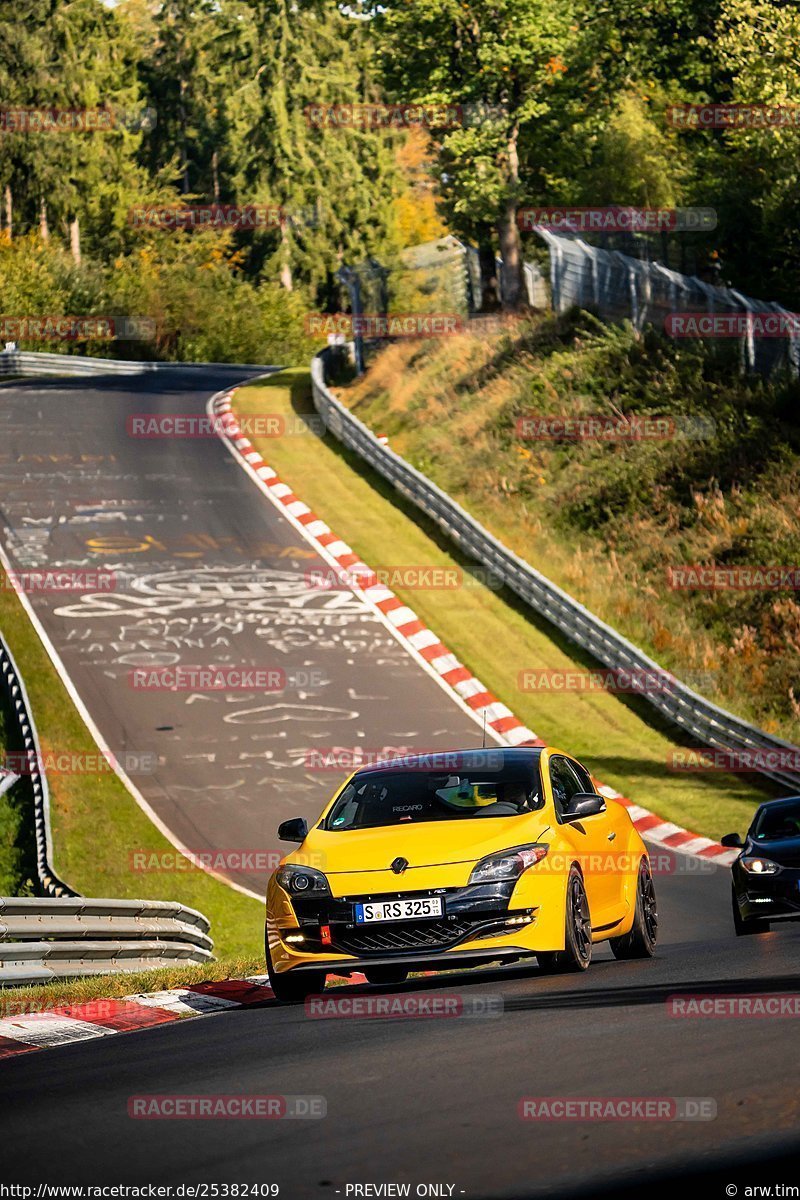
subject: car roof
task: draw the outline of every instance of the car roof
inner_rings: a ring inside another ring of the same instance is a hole
[[[497,770],[516,766],[529,769],[538,763],[543,747],[506,747],[494,746],[483,749],[479,748],[460,749],[403,755],[385,760],[380,763],[359,768],[354,773],[359,778],[392,770],[402,769],[439,771],[454,770]]]
[[[800,795],[783,797],[763,802],[757,810],[757,814],[765,810],[779,807],[783,805],[792,803],[797,804],[800,800]]]

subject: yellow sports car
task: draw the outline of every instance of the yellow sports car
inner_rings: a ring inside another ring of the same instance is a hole
[[[650,957],[654,952],[659,922],[648,852],[623,805],[601,797],[588,771],[572,757],[553,748],[525,747],[415,755],[356,770],[336,793],[311,831],[302,817],[281,823],[279,838],[300,843],[271,876],[267,890],[265,944],[268,973],[276,998],[291,1003],[323,990],[327,973],[345,976],[362,971],[370,983],[402,983],[410,970],[442,969],[534,957],[545,971],[583,971],[590,963],[593,943],[609,940],[616,958]]]

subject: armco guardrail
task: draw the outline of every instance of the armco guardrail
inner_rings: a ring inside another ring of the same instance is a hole
[[[111,900],[75,897],[62,899],[0,898],[0,987],[43,982],[54,979],[122,971],[142,970],[172,965],[177,961],[205,962],[213,959],[208,920],[200,913],[177,903],[146,900]]]
[[[3,638],[0,633],[0,687],[5,691],[9,708],[18,727],[19,740],[28,755],[27,771],[30,779],[33,797],[37,873],[39,885],[46,895],[57,897],[77,895],[74,891],[56,875],[51,865],[51,849],[52,843],[49,795],[46,773],[43,768],[38,734],[22,677]]]
[[[445,531],[465,553],[487,568],[536,612],[550,620],[559,631],[609,669],[631,672],[634,680],[657,673],[664,684],[657,689],[642,687],[639,693],[664,716],[706,747],[748,754],[752,769],[796,791],[800,786],[800,748],[772,736],[716,706],[673,677],[649,657],[500,542],[444,492],[383,443],[334,397],[326,385],[325,368],[330,351],[325,350],[313,360],[311,369],[314,404],[325,425],[336,438],[360,456]]]
[[[0,375],[93,375],[116,374],[125,375],[150,373],[156,371],[177,371],[189,368],[201,368],[212,369],[228,367],[258,371],[276,371],[275,365],[231,363],[162,362],[150,361],[119,360],[44,352],[33,352],[14,350],[5,350],[0,353]]]

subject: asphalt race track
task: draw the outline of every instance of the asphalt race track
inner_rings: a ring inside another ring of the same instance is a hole
[[[304,1008],[266,1005],[19,1056],[1,1064],[0,1183],[31,1183],[32,1172],[65,1184],[278,1183],[283,1198],[382,1195],[352,1185],[439,1185],[445,1197],[508,1197],[589,1193],[674,1194],[681,1181],[662,1182],[674,1172],[712,1171],[698,1195],[724,1197],[728,1184],[800,1184],[800,1046],[795,1018],[675,1017],[672,996],[798,993],[800,926],[788,926],[767,936],[736,939],[731,921],[729,871],[655,850],[662,931],[653,961],[619,963],[601,946],[588,973],[575,977],[541,976],[535,965],[422,978],[395,989],[346,986],[333,992],[339,997],[443,993],[495,1014],[434,1019],[311,1017]],[[131,582],[106,609],[97,598],[34,597],[37,610],[109,743],[124,750],[157,750],[158,766],[135,781],[162,818],[190,847],[264,846],[264,832],[292,813],[315,813],[330,788],[331,777],[305,769],[307,745],[475,745],[480,731],[348,592],[310,601],[302,574],[320,564],[215,441],[136,442],[125,434],[125,415],[142,410],[200,412],[209,394],[233,378],[206,371],[163,381],[32,382],[5,390],[0,418],[5,541],[19,569],[55,563],[112,567]],[[235,661],[318,670],[327,682],[288,696],[193,701],[184,693],[137,693],[126,682],[129,668],[178,655],[181,663]],[[325,1098],[326,1117],[301,1120],[131,1120],[129,1097],[169,1094],[303,1095]],[[623,1097],[694,1100],[713,1120],[523,1121],[518,1114],[522,1098]]]
[[[481,729],[413,659],[367,605],[347,588],[314,589],[314,574],[331,570],[248,478],[217,437],[146,439],[130,435],[128,418],[140,413],[204,415],[208,396],[245,376],[203,368],[162,376],[38,380],[2,388],[0,419],[0,536],[14,568],[21,573],[59,566],[81,571],[107,569],[114,588],[71,595],[29,592],[33,605],[106,742],[167,828],[191,851],[286,853],[274,834],[279,821],[291,816],[316,817],[344,770],[318,768],[331,747],[382,751],[480,745]],[[283,686],[274,692],[141,690],[132,685],[134,669],[163,670],[177,666],[244,666],[280,673]],[[262,896],[267,873],[238,870],[236,853],[221,872]]]
[[[759,938],[736,940],[730,920],[727,870],[681,872],[682,859],[665,860],[658,854],[662,934],[657,957],[650,962],[618,963],[601,947],[589,971],[577,978],[540,977],[534,965],[416,980],[393,990],[349,986],[334,994],[404,995],[422,989],[503,1003],[503,1014],[489,1018],[310,1018],[302,1006],[231,1010],[205,1018],[25,1055],[1,1064],[0,1085],[7,1093],[2,1129],[3,1180],[31,1182],[31,1164],[63,1183],[278,1182],[282,1198],[345,1196],[347,1184],[400,1182],[454,1184],[453,1196],[486,1197],[568,1194],[627,1180],[643,1182],[664,1171],[728,1164],[701,1195],[722,1197],[727,1183],[800,1183],[800,1168],[770,1166],[767,1155],[794,1152],[799,1139],[797,1082],[800,1053],[794,1019],[676,1018],[667,1002],[672,995],[796,992],[800,933],[795,925]],[[131,1120],[126,1113],[129,1096],[154,1094],[301,1094],[325,1097],[328,1116],[319,1120]],[[695,1097],[716,1102],[717,1119],[703,1122],[524,1122],[516,1115],[521,1097]],[[753,1162],[748,1172],[736,1163],[744,1156]]]

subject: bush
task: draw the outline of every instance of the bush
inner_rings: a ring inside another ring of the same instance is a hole
[[[52,315],[139,316],[154,322],[154,336],[151,340],[107,341],[96,339],[69,341],[19,340],[21,349],[131,358],[182,361],[254,362],[304,365],[319,346],[304,334],[303,319],[310,306],[302,292],[288,293],[273,283],[254,284],[244,278],[230,236],[209,231],[201,233],[154,236],[106,268],[91,262],[78,267],[61,247],[33,236],[0,242],[0,286],[5,316]]]

